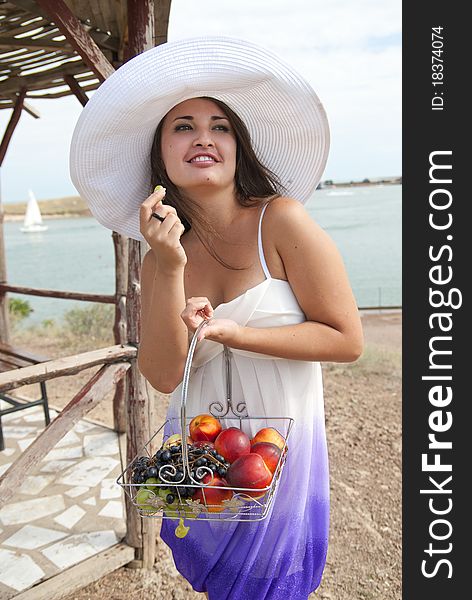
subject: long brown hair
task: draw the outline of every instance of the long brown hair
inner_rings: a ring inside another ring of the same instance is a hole
[[[201,97],[213,102],[222,110],[229,121],[235,134],[237,144],[235,177],[236,199],[241,206],[250,207],[261,204],[265,199],[279,195],[285,191],[276,175],[260,162],[256,155],[252,146],[249,132],[246,126],[239,116],[222,101],[209,97]],[[164,118],[160,122],[156,130],[151,151],[151,192],[158,183],[166,188],[165,204],[169,205],[174,207],[187,232],[193,227],[195,233],[210,254],[222,265],[233,270],[241,270],[246,267],[234,267],[225,262],[215,251],[211,242],[211,236],[222,237],[205,217],[196,203],[186,196],[172,183],[167,174],[161,152],[161,141]]]

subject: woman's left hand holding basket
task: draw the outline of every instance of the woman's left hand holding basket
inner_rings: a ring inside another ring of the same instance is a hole
[[[207,297],[193,297],[188,300],[185,308],[181,315],[181,317],[187,326],[189,331],[193,334],[200,324],[204,321],[210,320],[208,324],[201,329],[198,337],[198,341],[205,339],[221,343],[228,346],[232,346],[239,338],[243,328],[234,321],[229,319],[213,319],[214,310],[210,302]]]

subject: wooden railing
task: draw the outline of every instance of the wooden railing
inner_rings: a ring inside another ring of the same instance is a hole
[[[23,385],[44,381],[62,376],[75,374],[85,369],[98,365],[103,365],[66,406],[10,467],[0,479],[0,508],[9,500],[28,473],[34,469],[57,443],[79,420],[96,406],[122,379],[131,366],[131,362],[123,362],[136,357],[137,349],[131,346],[115,346],[54,360],[6,372],[0,374],[0,391],[11,390]]]

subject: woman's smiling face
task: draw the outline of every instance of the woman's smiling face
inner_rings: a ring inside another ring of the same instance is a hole
[[[222,110],[211,100],[200,98],[193,98],[180,103],[168,112],[163,122],[161,144],[162,158],[169,178],[178,188],[190,190],[197,187],[208,186],[224,188],[233,185],[236,166],[236,138],[228,119]]]

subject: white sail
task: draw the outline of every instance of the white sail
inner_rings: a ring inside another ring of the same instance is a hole
[[[47,226],[43,225],[42,217],[38,203],[32,191],[33,190],[29,190],[29,199],[26,210],[23,227],[21,227],[21,231],[26,232],[32,232],[43,231],[47,230]]]

